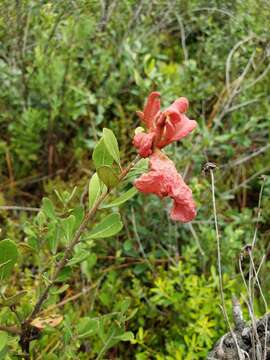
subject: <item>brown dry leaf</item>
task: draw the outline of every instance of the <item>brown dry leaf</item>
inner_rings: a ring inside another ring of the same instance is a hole
[[[63,316],[61,315],[55,314],[45,317],[38,317],[31,322],[31,325],[39,329],[44,329],[44,328],[49,326],[51,327],[55,327],[59,325],[62,321],[63,320]]]

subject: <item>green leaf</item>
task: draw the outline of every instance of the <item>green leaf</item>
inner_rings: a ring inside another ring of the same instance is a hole
[[[118,305],[118,306],[120,309],[122,313],[126,313],[130,305],[130,299],[125,299],[121,301]]]
[[[110,129],[104,128],[103,131],[103,138],[108,151],[115,161],[120,165],[120,154],[117,140],[114,134]]]
[[[86,260],[82,262],[81,266],[81,270],[84,275],[86,276],[89,281],[92,279],[92,274],[93,274],[92,270],[95,265],[96,265],[97,261],[97,255],[94,253],[89,253],[87,258]]]
[[[134,268],[133,270],[136,275],[138,275],[146,271],[146,270],[148,266],[145,264],[137,264]]]
[[[45,197],[42,201],[42,208],[47,217],[53,220],[57,219],[56,218],[56,215],[55,210],[53,204],[50,199]]]
[[[96,239],[100,238],[104,238],[112,236],[116,234],[121,230],[123,226],[120,215],[119,213],[114,213],[107,216],[97,225],[92,230],[89,235],[89,238]]]
[[[0,241],[0,280],[2,280],[7,279],[10,275],[16,262],[17,262],[18,254],[17,248],[16,244],[12,241],[8,239]]]
[[[77,229],[80,225],[83,220],[85,214],[84,209],[82,206],[77,206],[79,207],[74,208],[72,213],[75,217],[76,221],[75,222],[75,228]]]
[[[59,240],[61,233],[59,224],[55,222],[50,222],[48,225],[48,229],[47,234],[45,237],[48,243],[48,246],[50,250],[54,255],[56,254],[59,243]]]
[[[120,335],[113,337],[116,339],[122,341],[130,341],[134,339],[134,334],[132,332],[128,331],[129,332],[126,332]]]
[[[114,188],[119,182],[118,176],[112,168],[108,166],[103,166],[99,168],[98,167],[97,171],[99,179],[110,189]]]
[[[86,318],[81,318],[77,326],[77,330],[79,335],[79,338],[85,338],[90,336],[96,333],[98,328],[99,328],[99,323],[98,319],[94,319],[88,318],[84,317]]]
[[[8,334],[6,332],[2,331],[0,331],[0,352],[4,349],[8,342]]]
[[[56,281],[62,283],[68,281],[72,278],[72,272],[71,268],[66,266],[66,267],[62,269],[57,277]]]
[[[125,178],[127,182],[132,182],[137,178],[143,173],[147,172],[148,170],[149,159],[145,158],[147,159],[140,159],[138,163],[131,169]]]
[[[90,269],[95,266],[95,265],[97,262],[97,255],[95,253],[91,253],[91,255],[90,253],[86,261],[87,263],[88,268],[90,268]]]
[[[138,191],[135,187],[133,187],[119,197],[114,200],[110,203],[103,206],[103,208],[108,208],[122,205],[124,203],[130,199],[139,192]]]
[[[71,267],[79,263],[81,263],[85,261],[90,255],[90,249],[88,245],[86,248],[85,244],[81,243],[80,243],[76,245],[74,249],[74,254],[72,258],[68,261],[67,266],[71,266]]]
[[[50,293],[54,295],[58,295],[61,294],[66,291],[69,287],[69,286],[70,285],[66,284],[64,285],[59,288],[54,287],[54,288],[51,289]]]
[[[85,250],[81,250],[78,254],[74,254],[76,255],[68,261],[67,265],[69,266],[73,266],[86,260],[89,256],[89,252]]]
[[[2,304],[4,306],[10,306],[18,304],[23,297],[23,296],[27,294],[27,291],[23,290],[10,297],[3,299]]]
[[[66,239],[68,242],[72,239],[75,227],[76,219],[74,215],[70,215],[70,216],[66,218],[61,220],[62,226]]]
[[[138,308],[134,308],[136,309],[133,309],[127,317],[125,317],[125,321],[128,321],[133,318],[138,311]]]
[[[101,192],[100,181],[100,180],[97,173],[95,173],[90,180],[89,185],[88,195],[89,201],[89,209],[92,209]]]
[[[93,153],[92,158],[94,162],[96,169],[100,167],[101,166],[106,165],[111,166],[113,162],[113,158],[110,154],[106,146],[103,137],[96,145],[94,150]]]

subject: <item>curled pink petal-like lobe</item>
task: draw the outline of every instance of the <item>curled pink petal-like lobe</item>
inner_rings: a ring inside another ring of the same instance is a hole
[[[179,178],[179,181],[178,186],[172,188],[171,197],[174,201],[173,207],[172,207],[170,215],[173,220],[184,222],[188,222],[192,220],[196,215],[196,207],[194,201],[192,197],[192,192],[188,186],[185,183],[182,178],[180,174],[178,174]]]
[[[182,114],[181,115],[181,121],[176,124],[175,125],[175,132],[173,136],[171,137],[171,141],[176,141],[186,136],[197,126],[197,122],[194,120],[190,120],[186,115]]]
[[[155,119],[156,116],[160,110],[160,93],[158,92],[152,92],[148,97],[143,113],[144,113],[144,121],[148,129],[152,128],[153,127],[153,123]]]
[[[163,183],[164,179],[163,173],[152,171],[149,172],[140,176],[134,183],[135,187],[141,192],[148,194],[152,193],[162,198],[162,197],[167,196],[167,190]]]
[[[181,97],[176,100],[175,100],[171,106],[171,107],[175,108],[181,113],[186,113],[189,107],[189,103],[188,99],[184,97]]]
[[[185,183],[180,174],[178,174],[173,162],[166,157],[162,152],[159,151],[150,156],[150,171],[135,181],[135,187],[140,191],[148,194],[151,193],[159,196],[160,197],[168,196],[172,198],[174,202],[171,212],[171,218],[176,221],[187,222],[192,220],[196,215],[195,203],[192,198],[192,193],[189,187]]]
[[[143,133],[143,132],[135,135],[133,139],[133,144],[137,149],[140,156],[145,158],[151,155],[152,153],[153,142],[155,135],[155,133]]]
[[[197,123],[195,120],[191,120],[185,115],[181,113],[173,112],[171,112],[171,113],[167,115],[167,119],[164,126],[162,134],[159,141],[158,140],[157,145],[160,149],[167,145],[175,141],[177,141],[188,135],[197,125]]]
[[[170,214],[171,219],[175,221],[179,221],[183,223],[189,222],[193,220],[195,218],[196,214],[196,210],[194,202],[193,203],[187,202],[189,203],[184,204],[181,202],[179,203],[177,202],[175,200],[172,208]]]

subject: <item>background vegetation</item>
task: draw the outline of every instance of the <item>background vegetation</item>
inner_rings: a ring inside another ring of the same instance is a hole
[[[164,107],[180,96],[186,96],[190,102],[189,117],[198,120],[199,128],[183,141],[170,147],[168,152],[191,187],[198,207],[198,216],[191,224],[183,225],[169,221],[167,204],[154,197],[138,195],[120,209],[125,227],[118,236],[90,242],[87,255],[79,265],[67,268],[47,303],[53,310],[64,314],[64,320],[56,329],[45,329],[40,338],[32,343],[33,359],[167,359],[204,359],[216,340],[227,330],[219,307],[218,282],[216,271],[216,247],[212,208],[210,179],[202,173],[202,166],[209,160],[219,166],[215,173],[218,216],[221,233],[225,295],[229,312],[233,292],[244,305],[246,297],[238,266],[238,259],[242,248],[251,242],[256,224],[258,199],[261,186],[260,175],[270,173],[270,147],[269,143],[270,121],[270,47],[269,26],[270,8],[268,0],[224,1],[186,0],[142,1],[102,0],[15,1],[2,0],[0,7],[0,134],[0,205],[1,239],[10,238],[18,244],[19,259],[8,284],[1,284],[2,290],[9,297],[24,290],[15,306],[19,319],[28,314],[54,260],[53,242],[56,238],[63,245],[63,238],[46,225],[38,212],[42,197],[48,197],[54,202],[56,213],[66,212],[55,190],[67,199],[75,186],[79,187],[70,201],[72,207],[85,204],[89,179],[95,170],[91,159],[94,146],[104,127],[112,129],[117,136],[125,164],[136,156],[131,143],[134,130],[140,124],[134,112],[142,107],[147,96],[153,89],[161,92]],[[257,267],[265,254],[260,274],[267,301],[269,297],[270,178],[266,177],[255,261]],[[5,359],[17,359],[20,351],[17,338],[0,331],[0,352]],[[8,325],[17,320],[14,311],[2,302],[0,309],[0,323]],[[255,301],[258,316],[265,311],[258,292]],[[31,208],[24,211],[7,207],[15,206]]]

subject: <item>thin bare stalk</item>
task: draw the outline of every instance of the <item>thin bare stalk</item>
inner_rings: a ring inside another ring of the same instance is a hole
[[[267,302],[263,293],[258,276],[258,272],[255,267],[255,265],[253,259],[252,253],[253,252],[249,251],[250,260],[255,277],[260,293],[261,297],[262,297],[265,309],[266,314],[268,310]],[[267,356],[267,320],[265,323],[265,338],[263,360],[266,360]]]
[[[263,180],[260,191],[258,203],[258,213],[252,243],[250,248],[248,251],[250,259],[249,272],[249,276],[248,287],[247,289],[250,305],[252,312],[252,319],[255,323],[256,319],[254,309],[254,274],[256,277],[257,273],[255,268],[255,275],[254,273],[254,269],[255,267],[253,261],[253,254],[252,256],[255,246],[257,237],[258,227],[261,215],[261,204],[264,186],[265,181],[264,177]],[[259,341],[258,334],[256,334],[257,336],[257,341]]]
[[[248,251],[250,261],[249,274],[249,285],[250,305],[252,308],[253,314],[254,312],[253,306],[254,298],[254,287],[256,282],[260,292],[264,305],[266,313],[268,309],[267,303],[262,290],[258,276],[258,273],[255,267],[254,261],[253,258],[253,252],[256,244],[258,228],[261,215],[262,208],[261,207],[263,192],[264,187],[266,178],[265,176],[262,176],[262,183],[259,196],[258,205],[258,212],[256,222],[255,229],[253,237],[252,244]],[[265,328],[265,339],[264,354],[262,359],[265,360],[267,355],[266,341],[267,337],[267,323],[266,321]],[[255,282],[254,280],[255,277]]]
[[[198,237],[196,232],[192,224],[193,223],[188,223],[188,226],[190,230],[192,235],[194,238],[197,245],[199,251],[202,257],[205,258],[205,253],[200,243],[199,237]]]
[[[252,35],[246,37],[235,44],[229,53],[229,54],[226,61],[226,84],[227,90],[229,93],[230,87],[230,82],[231,84],[230,78],[230,74],[232,59],[233,55],[237,49],[243,45],[244,43],[249,42],[249,41],[254,39],[254,35]]]
[[[169,0],[169,5],[170,9],[174,14],[179,26],[181,39],[181,45],[184,57],[184,60],[187,61],[189,57],[188,54],[188,50],[186,46],[186,37],[184,24],[179,10],[173,10],[175,9],[174,4],[172,4]]]
[[[263,174],[262,176],[262,183],[259,196],[258,205],[258,213],[255,228],[252,244],[252,250],[254,249],[257,237],[257,235],[258,227],[261,216],[261,211],[262,211],[261,207],[263,192],[266,179],[266,178]]]
[[[153,273],[154,269],[152,265],[148,259],[146,255],[143,247],[137,230],[136,221],[134,210],[133,206],[132,209],[132,222],[134,234],[139,246],[140,251],[146,262],[148,266]]]
[[[259,339],[256,326],[256,319],[254,315],[254,310],[252,306],[251,308],[251,302],[249,288],[247,283],[245,277],[242,267],[241,256],[239,259],[239,268],[241,276],[247,292],[248,300],[249,301],[245,301],[247,305],[248,309],[252,324],[252,333],[251,340],[253,352],[253,360],[255,360],[257,359],[254,359],[255,349],[255,344],[258,339]],[[256,337],[256,341],[255,339]]]
[[[219,282],[219,286],[221,301],[224,314],[225,313],[226,313],[225,301],[224,297],[223,286],[222,274],[221,259],[221,254],[220,237],[218,225],[217,214],[215,196],[215,185],[214,174],[212,169],[210,169],[211,183],[212,197],[212,201],[214,216],[215,230],[216,234],[217,248],[217,262],[218,268]]]
[[[0,206],[0,211],[2,210],[9,211],[7,210],[16,211],[22,211],[39,212],[40,210],[40,208],[29,207],[19,206]]]
[[[230,162],[224,165],[221,165],[220,168],[229,167],[229,168],[237,166],[242,164],[248,161],[264,152],[265,152],[270,148],[270,144],[266,144],[266,145],[260,148],[252,153],[248,155],[238,159],[238,160]]]
[[[0,325],[0,331],[4,331],[9,333],[13,335],[19,335],[21,334],[21,330],[18,327],[14,326],[10,326]]]
[[[229,329],[235,343],[237,349],[239,360],[240,360],[244,359],[242,353],[242,352],[238,344],[236,336],[234,333],[230,323],[228,315],[226,309],[224,294],[223,287],[222,271],[221,260],[221,252],[220,237],[218,225],[217,214],[215,196],[215,182],[213,170],[212,168],[209,169],[210,173],[211,179],[212,201],[215,227],[217,246],[217,261],[218,269],[219,283],[219,287],[221,302],[221,308],[225,319],[229,327]]]

